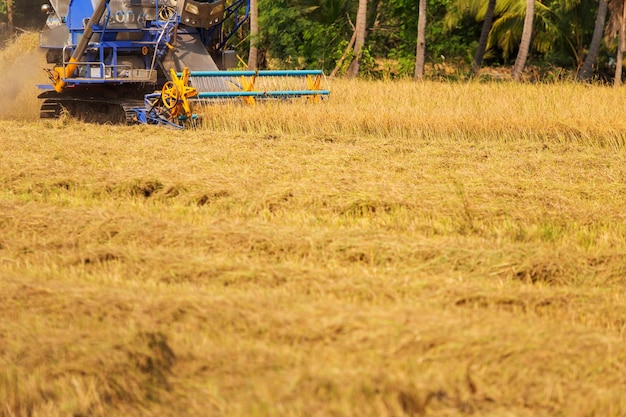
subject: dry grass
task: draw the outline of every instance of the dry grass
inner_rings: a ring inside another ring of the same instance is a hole
[[[621,416],[626,414],[626,287],[625,152],[626,122],[616,116],[626,103],[622,90],[574,85],[465,84],[336,82],[330,100],[322,105],[236,106],[206,108],[204,128],[182,132],[148,127],[98,126],[74,122],[0,119],[0,416],[401,416]]]

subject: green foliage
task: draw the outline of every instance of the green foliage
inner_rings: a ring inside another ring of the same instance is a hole
[[[460,57],[464,60],[470,59],[480,32],[481,25],[470,18],[464,17],[456,21],[452,26],[448,25],[445,18],[448,10],[456,4],[454,0],[429,0],[427,11],[426,60],[432,64],[438,64],[450,58]],[[375,33],[369,38],[376,56],[384,56],[397,62],[398,76],[411,76],[414,70],[418,13],[418,2],[406,0],[395,0],[389,2],[381,14],[381,19],[386,22],[384,27],[391,27],[395,28],[393,32],[383,30],[379,33]]]
[[[38,0],[18,0],[20,1],[13,0],[13,5],[14,23],[17,27],[28,28],[39,28],[45,23],[46,15],[40,12],[40,6],[46,1]],[[7,4],[8,0],[0,0],[0,21],[7,21]]]
[[[551,30],[545,30],[553,36],[547,40],[544,52],[544,59],[552,64],[562,66],[571,66],[575,68],[582,65],[593,32],[598,4],[598,0],[579,0],[559,1],[553,0],[546,3],[551,13],[546,15],[550,18]]]
[[[576,68],[582,63],[593,32],[598,2],[594,0],[545,0],[536,2],[535,18],[533,36],[532,59],[539,64]],[[491,58],[491,63],[509,63],[516,55],[521,36],[525,13],[525,2],[521,0],[501,0],[497,2],[494,22],[490,33],[487,56]],[[484,19],[486,4],[485,0],[455,0],[446,11],[445,22],[446,28],[450,29],[468,17],[480,22]]]
[[[352,35],[351,23],[355,22],[357,1],[344,0],[260,0],[260,24],[262,33],[259,44],[267,55],[269,63],[290,68],[315,67],[330,71],[343,54]],[[597,0],[545,0],[537,2],[531,56],[532,63],[576,69],[584,59],[594,28]],[[360,73],[370,77],[393,76],[410,76],[414,71],[418,12],[418,2],[411,0],[390,0],[377,2],[370,0],[370,7],[377,5],[376,10],[369,10],[370,18],[364,56]],[[470,63],[475,52],[486,9],[487,0],[429,0],[427,12],[427,64],[438,65],[451,62]],[[516,55],[522,32],[526,6],[524,0],[499,0],[497,4],[485,58],[488,64],[510,64]],[[343,66],[349,65],[351,56],[347,56]],[[340,75],[346,68],[339,68]]]
[[[287,68],[301,68],[310,67],[321,68],[327,71],[331,71],[335,64],[333,57],[339,45],[347,36],[347,22],[340,17],[347,3],[345,0],[323,1],[316,5],[312,5],[302,2],[283,0],[259,0],[259,15],[260,37],[258,47],[269,56],[265,66],[271,66],[271,60],[276,60],[278,65]]]
[[[366,46],[361,51],[359,74],[363,77],[375,79],[381,77],[381,72],[377,65],[377,61],[370,48]],[[354,57],[354,51],[350,50],[346,55],[337,72],[338,75],[345,75]],[[338,62],[342,56],[348,45],[348,41],[346,40],[340,42],[331,56],[334,62]]]

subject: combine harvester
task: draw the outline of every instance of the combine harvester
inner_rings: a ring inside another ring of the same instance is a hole
[[[52,84],[38,86],[46,91],[38,96],[43,100],[41,118],[58,118],[64,111],[80,119],[93,122],[158,124],[180,128],[195,122],[194,106],[228,100],[238,100],[251,105],[258,100],[303,98],[314,102],[329,96],[328,84],[322,71],[312,70],[272,71],[231,71],[237,64],[236,52],[227,48],[228,42],[247,21],[250,9],[249,0],[52,0],[41,8],[48,16],[46,29],[40,33],[40,46],[45,49],[48,64],[55,64],[47,71]]]

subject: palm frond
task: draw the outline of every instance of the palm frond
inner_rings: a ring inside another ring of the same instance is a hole
[[[490,33],[488,47],[490,46],[497,45],[503,52],[503,57],[508,58],[517,47],[521,39],[524,21],[524,15],[520,16],[519,13],[513,13],[509,12],[502,15],[494,22]]]

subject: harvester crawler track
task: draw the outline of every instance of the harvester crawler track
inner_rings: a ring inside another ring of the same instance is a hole
[[[138,100],[128,100],[112,99],[105,100],[97,98],[76,98],[64,97],[62,98],[50,98],[43,101],[40,111],[40,118],[45,119],[54,119],[59,118],[65,113],[77,119],[88,122],[103,124],[109,123],[114,124],[133,124],[137,123],[135,108],[143,106],[143,102]]]

